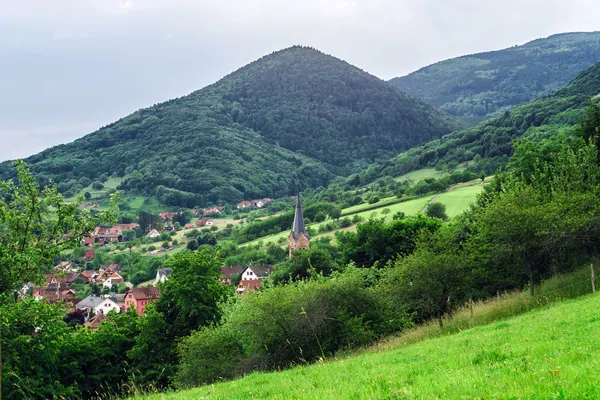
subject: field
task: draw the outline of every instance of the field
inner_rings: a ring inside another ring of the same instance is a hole
[[[395,178],[394,180],[398,182],[405,181],[409,180],[415,183],[422,180],[429,178],[440,178],[448,174],[444,172],[438,171],[433,168],[425,168],[410,172],[406,174]]]
[[[461,187],[449,192],[442,193],[435,202],[443,203],[446,207],[446,212],[449,218],[452,219],[468,209],[470,205],[474,203],[478,194],[483,190],[483,185],[478,184],[471,186]]]
[[[241,379],[176,393],[137,397],[150,400],[223,399],[429,399],[592,399],[600,397],[598,374],[600,367],[600,318],[597,311],[600,306],[600,297],[596,294],[544,306],[540,309],[484,326],[403,346],[396,343],[396,348],[379,352],[375,349],[354,356],[274,373],[253,373]]]

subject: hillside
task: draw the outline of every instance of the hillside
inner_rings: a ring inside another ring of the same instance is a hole
[[[454,133],[414,148],[386,162],[378,168],[365,172],[369,179],[379,176],[388,175],[395,176],[427,166],[441,169],[452,168],[462,163],[470,163],[489,173],[495,172],[497,168],[505,165],[513,150],[513,141],[521,137],[540,138],[557,135],[570,131],[575,123],[581,119],[590,97],[594,97],[600,94],[600,62],[581,73],[566,86],[552,94],[520,106],[492,120],[484,122],[473,128]]]
[[[522,103],[530,101],[565,85],[580,72],[600,60],[600,32],[559,34],[502,50],[469,55],[439,62],[402,77],[392,79],[390,83],[404,91],[442,109],[448,113],[474,123],[494,117]]]
[[[451,132],[456,125],[447,115],[345,62],[310,48],[292,47],[266,56],[238,70],[212,85],[186,96],[140,110],[72,143],[55,147],[27,159],[35,175],[44,182],[51,179],[59,183],[61,191],[68,196],[77,193],[94,181],[103,181],[111,177],[124,179],[119,188],[146,195],[154,195],[165,204],[189,207],[214,203],[235,203],[245,199],[264,197],[284,197],[304,188],[326,185],[336,176],[358,171],[371,163],[385,160],[398,152]],[[9,177],[8,163],[0,165],[0,178]]]
[[[475,398],[597,398],[600,394],[595,374],[600,366],[600,344],[595,339],[600,333],[600,321],[597,316],[600,299],[596,294],[556,304],[552,307],[460,333],[377,353],[371,352],[335,361],[273,373],[254,373],[240,380],[212,385],[178,393],[135,397],[141,399],[175,399],[180,400],[202,398],[223,399],[230,398],[243,399],[260,398],[287,399],[326,398],[330,399],[415,398],[437,398],[452,399]]]

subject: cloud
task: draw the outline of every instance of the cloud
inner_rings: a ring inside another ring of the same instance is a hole
[[[11,152],[1,145],[0,159],[29,154],[40,149],[31,142],[42,142],[39,136],[29,136],[32,129],[48,138],[42,145],[71,139],[77,128],[79,137],[89,132],[90,127],[108,123],[141,107],[186,94],[209,84],[247,63],[273,51],[296,44],[310,45],[343,59],[373,74],[386,79],[405,74],[436,61],[471,53],[503,48],[560,32],[596,30],[600,3],[584,0],[509,0],[501,1],[459,0],[225,0],[9,0],[0,7],[0,88],[0,141],[6,141],[15,133],[32,139],[11,142]]]

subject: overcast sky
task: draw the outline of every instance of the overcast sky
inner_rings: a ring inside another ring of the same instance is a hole
[[[345,60],[383,79],[403,75],[437,61],[466,54],[503,48],[560,32],[600,30],[600,2],[591,0],[296,0],[0,0],[0,160],[27,156],[55,144],[69,142],[140,108],[188,93],[214,82],[228,73],[266,54],[295,44],[308,45]]]

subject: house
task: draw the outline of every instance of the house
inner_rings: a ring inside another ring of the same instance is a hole
[[[185,223],[185,228],[188,229],[189,229],[193,228],[193,224],[191,223],[187,223],[186,225]]]
[[[84,282],[89,283],[97,281],[95,280],[101,275],[97,272],[92,270],[88,270],[81,272],[78,276],[78,278],[81,278]]]
[[[53,268],[58,271],[70,272],[74,272],[76,269],[71,263],[67,261],[64,261],[59,263]]]
[[[168,276],[172,273],[172,269],[170,268],[168,268],[158,269],[157,274],[153,285],[155,286],[159,283],[163,283],[168,280]]]
[[[252,206],[252,203],[250,201],[246,201],[246,200],[237,204],[236,208],[239,209],[248,208]]]
[[[168,220],[172,220],[175,216],[179,214],[180,213],[172,212],[171,213],[165,212],[161,212],[163,213],[159,213],[160,218],[164,221]]]
[[[144,310],[147,304],[151,302],[156,301],[160,296],[160,292],[158,288],[154,287],[148,287],[146,288],[134,288],[127,292],[125,298],[125,308],[128,310],[132,308],[140,315],[144,315]]]
[[[85,237],[83,241],[83,245],[86,246],[93,246],[95,243],[95,238],[93,237]]]
[[[161,235],[160,234],[157,229],[153,229],[145,236],[148,238],[156,238]]]
[[[106,320],[107,318],[105,314],[101,311],[100,312],[91,318],[83,324],[84,327],[88,327],[92,329],[93,330],[97,330],[100,324]]]
[[[106,315],[111,311],[118,313],[120,313],[121,309],[115,300],[110,298],[106,298],[95,296],[88,296],[82,300],[76,305],[76,309],[85,311],[88,317],[92,313],[96,315],[101,312]]]
[[[242,280],[251,280],[262,279],[266,278],[271,274],[273,270],[273,265],[257,265],[246,267],[242,273]]]
[[[203,218],[195,222],[197,227],[208,226],[213,226],[214,224],[213,220],[209,218]]]
[[[262,281],[262,280],[258,279],[255,279],[251,280],[244,280],[240,281],[236,289],[236,293],[241,294],[245,294],[250,293],[256,291],[258,291],[261,285]]]
[[[121,231],[130,230],[134,230],[139,228],[139,224],[137,223],[130,223],[128,224],[120,224],[116,225]]]
[[[219,270],[221,271],[220,282],[223,284],[230,285],[233,278],[234,278],[238,275],[242,275],[240,274],[247,268],[240,266],[232,266],[228,267],[223,267]]]
[[[123,277],[117,273],[112,273],[112,274],[104,279],[103,286],[110,289],[114,285],[121,284],[119,283],[124,283],[125,281]]]
[[[218,206],[210,208],[206,209],[203,209],[203,213],[205,214],[214,213],[222,213],[220,212],[224,210],[224,207],[222,206]]]
[[[22,288],[17,291],[20,297],[24,298],[26,296],[32,292],[35,286],[33,283],[29,282],[27,282]]]
[[[95,250],[91,249],[85,251],[85,255],[84,256],[86,259],[91,261],[92,260],[95,258]]]
[[[121,271],[122,267],[122,265],[118,264],[104,264],[99,266],[99,273],[102,274],[106,272],[111,272],[109,273],[115,272],[117,273]]]

